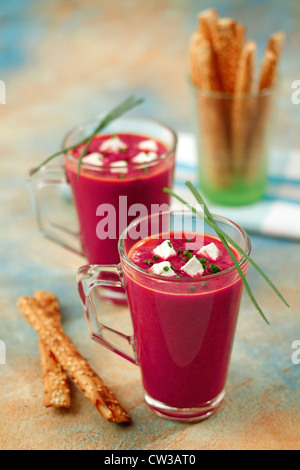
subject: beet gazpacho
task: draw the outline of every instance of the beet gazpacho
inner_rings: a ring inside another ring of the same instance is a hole
[[[122,269],[133,322],[136,353],[141,368],[146,400],[150,407],[162,415],[177,419],[197,420],[201,414],[208,417],[222,400],[223,396],[238,314],[243,288],[243,284],[227,252],[219,239],[209,235],[200,236],[201,243],[191,251],[190,247],[195,235],[181,237],[173,233],[166,240],[164,236],[146,239],[135,244],[128,253],[128,257],[136,266],[144,271],[145,275],[135,273],[122,262]],[[239,261],[239,255],[233,250],[234,254]]]
[[[71,184],[74,201],[78,214],[83,249],[90,264],[113,264],[119,261],[117,246],[119,235],[139,214],[137,205],[143,205],[150,214],[152,205],[170,204],[170,196],[163,192],[163,187],[172,187],[175,161],[176,136],[172,130],[157,122],[140,119],[122,119],[118,127],[118,120],[114,123],[116,130],[112,133],[108,128],[105,134],[95,136],[90,143],[83,159],[79,178],[78,174],[78,163],[84,146],[80,146],[65,156],[65,167],[68,180]],[[128,213],[119,206],[121,196],[126,197],[126,206]],[[135,128],[135,132],[126,132],[126,122],[130,122],[130,129]],[[107,219],[109,214],[113,215],[114,219],[110,225]]]

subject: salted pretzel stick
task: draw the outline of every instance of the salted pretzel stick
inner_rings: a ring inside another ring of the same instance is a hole
[[[19,309],[38,334],[42,340],[52,352],[56,359],[79,387],[87,398],[91,401],[100,413],[109,421],[119,423],[130,423],[130,417],[118,402],[115,397],[102,380],[93,370],[88,363],[80,354],[72,342],[59,325],[54,322],[40,305],[37,299],[29,297],[21,297],[17,304]]]
[[[67,375],[50,350],[40,338],[39,338],[38,342],[41,364],[44,389],[44,406],[49,407],[53,406],[59,408],[71,408],[71,398]],[[45,310],[45,314],[55,322],[55,324],[60,325],[61,321],[59,304],[56,296],[47,292],[37,291],[35,293],[35,297],[41,307]]]
[[[246,154],[249,143],[249,136],[253,119],[253,99],[251,95],[253,88],[255,61],[256,43],[253,41],[249,41],[245,46],[242,52],[237,72],[234,96],[232,118],[232,148],[234,172],[236,176],[240,176],[241,172],[245,165]]]

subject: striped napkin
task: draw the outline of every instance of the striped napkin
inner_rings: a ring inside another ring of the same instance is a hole
[[[273,149],[270,158],[267,194],[260,201],[246,206],[234,207],[217,206],[207,201],[211,212],[217,213],[232,220],[250,233],[254,233],[285,238],[300,239],[300,150],[291,150]],[[177,162],[175,174],[175,192],[189,202],[194,204],[195,201],[184,183],[188,180],[197,186],[197,168],[196,145],[193,135],[188,133],[178,133],[178,140]]]

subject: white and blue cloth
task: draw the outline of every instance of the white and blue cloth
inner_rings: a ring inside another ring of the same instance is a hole
[[[253,204],[236,207],[218,206],[207,201],[210,211],[224,216],[238,224],[250,233],[254,233],[277,237],[300,239],[300,150],[272,149],[270,157],[267,192],[261,200]],[[197,186],[197,161],[195,140],[192,134],[186,133],[178,133],[178,142],[177,161],[175,175],[175,192],[189,203],[195,203],[190,191],[186,187],[184,182],[188,180]]]

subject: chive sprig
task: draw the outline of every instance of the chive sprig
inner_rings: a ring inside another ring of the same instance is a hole
[[[117,106],[104,117],[99,123],[91,134],[85,138],[73,145],[63,149],[51,155],[47,158],[37,167],[33,170],[32,174],[36,173],[44,166],[58,156],[59,156],[77,148],[82,145],[84,145],[83,149],[78,162],[78,177],[79,179],[82,161],[87,152],[89,146],[94,137],[102,130],[113,121],[120,117],[124,114],[140,104],[144,102],[144,98],[138,98],[131,96]]]
[[[271,288],[288,308],[290,306],[286,300],[271,280],[249,255],[226,233],[219,227],[209,210],[199,191],[193,186],[191,182],[187,181],[185,184],[192,193],[198,203],[202,205],[205,213],[198,212],[194,207],[168,188],[164,188],[163,192],[167,193],[175,198],[180,202],[186,206],[194,213],[201,218],[212,228],[213,228],[229,255],[233,263],[236,268],[252,303],[265,322],[269,325],[269,322],[262,310],[258,304],[250,287],[242,270],[229,245],[229,243],[242,255],[246,258],[257,271],[265,280]]]

